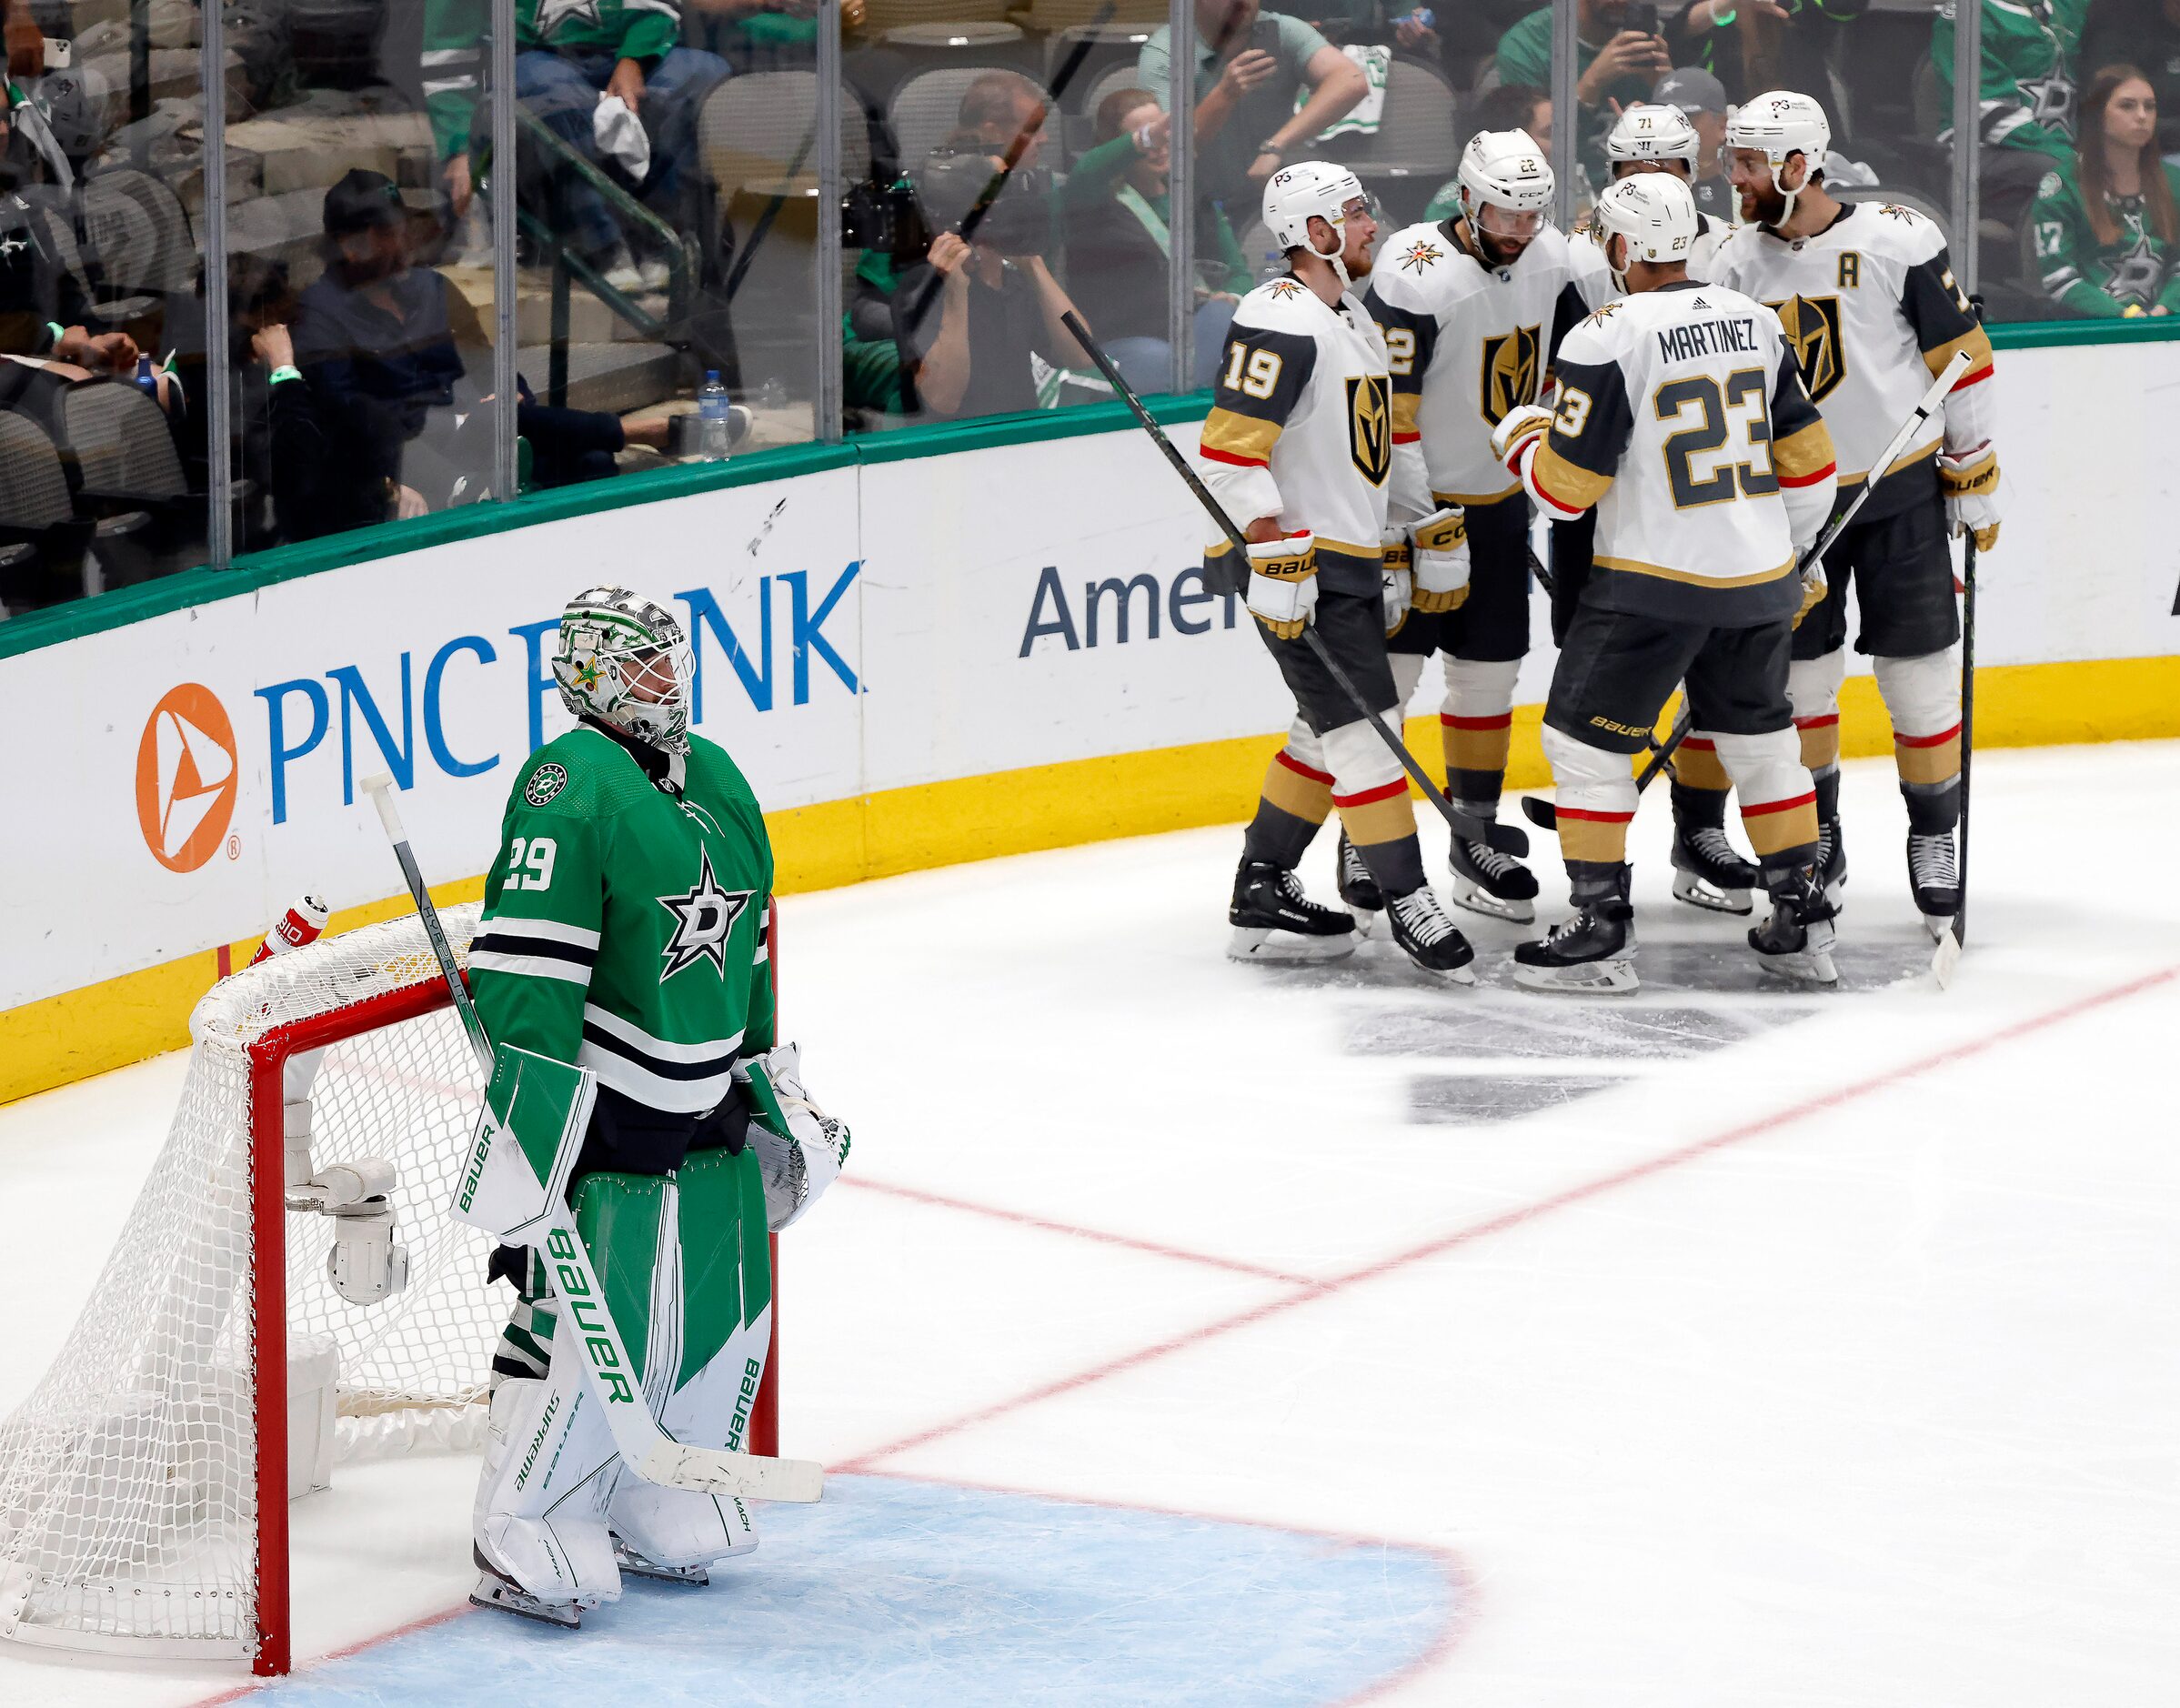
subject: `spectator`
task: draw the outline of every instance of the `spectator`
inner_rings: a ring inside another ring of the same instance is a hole
[[[1723,152],[1727,104],[1724,87],[1711,72],[1693,67],[1679,67],[1660,80],[1652,97],[1660,105],[1676,107],[1687,117],[1698,138],[1698,156],[1690,186],[1699,211],[1717,222],[1730,226],[1737,221],[1737,198],[1726,174]]]
[[[1305,157],[1307,144],[1361,102],[1369,88],[1362,70],[1300,18],[1260,11],[1258,0],[1193,0],[1197,28],[1193,117],[1197,193],[1206,199],[1255,211],[1264,182],[1289,159]],[[1138,82],[1164,104],[1170,89],[1170,31],[1161,25],[1146,41],[1139,55]],[[1297,111],[1297,98],[1306,90],[1309,95]]]
[[[711,53],[678,45],[682,22],[677,0],[588,0],[577,6],[553,0],[517,0],[516,96],[574,154],[602,166],[596,130],[596,112],[603,98],[617,97],[639,118],[649,146],[649,163],[637,194],[678,231],[695,226],[686,176],[696,151],[698,116],[705,95],[731,73],[726,63]],[[473,189],[470,132],[483,113],[478,72],[483,51],[485,9],[478,0],[427,0],[423,54],[427,98],[448,201],[457,216],[466,213]],[[576,254],[624,293],[663,287],[668,266],[658,254],[637,255],[595,186],[527,140],[518,148],[527,195],[533,182],[548,187],[550,225]]]
[[[84,322],[91,306],[80,282],[52,250],[36,212],[12,189],[0,190],[0,354],[28,357],[75,365],[92,370],[122,375],[134,370],[139,352],[131,337],[120,331],[93,333]]]
[[[1017,174],[971,130],[949,136],[919,176],[918,189],[926,221],[936,231],[926,258],[900,269],[894,304],[905,377],[926,412],[949,418],[1030,410],[1038,406],[1030,357],[1037,354],[1056,367],[1089,362],[1060,319],[1073,306],[1047,269],[1042,252],[1051,245],[1050,195],[1031,168]]]
[[[2180,304],[2180,283],[2174,264],[2180,236],[2180,172],[2159,157],[2157,95],[2148,76],[2130,64],[2100,69],[2085,95],[2081,116],[2083,140],[2076,165],[2056,167],[2044,177],[2031,214],[2034,246],[2045,291],[2075,315],[2089,317],[2165,316]]]
[[[1099,306],[1102,341],[1130,386],[1141,392],[1165,391],[1170,386],[1167,284],[1171,252],[1168,186],[1170,122],[1149,90],[1127,87],[1105,96],[1093,117],[1096,146],[1079,160],[1065,190],[1068,276],[1072,286]],[[1254,280],[1224,211],[1214,203],[1198,202],[1195,234],[1200,276],[1213,279],[1214,288],[1196,286],[1193,387],[1209,387],[1214,379],[1235,306]]]
[[[1620,107],[1647,100],[1654,80],[1671,69],[1673,63],[1665,36],[1652,30],[1626,27],[1632,13],[1642,21],[1631,0],[1577,0],[1577,156],[1593,181],[1602,181],[1605,162],[1602,145]],[[1552,89],[1552,10],[1546,6],[1530,14],[1505,32],[1497,47],[1496,69],[1499,84]],[[1654,25],[1657,7],[1644,8]]]
[[[2111,65],[2132,65],[2140,67],[2155,92],[2159,111],[2159,149],[2167,158],[2180,156],[2180,0],[2094,0],[2086,20],[2077,65],[2092,75]]]
[[[1460,143],[1462,149],[1472,136],[1484,131],[1521,130],[1526,132],[1547,160],[1552,149],[1552,103],[1543,89],[1522,85],[1502,85],[1490,90],[1467,116]],[[1438,222],[1458,217],[1460,211],[1458,178],[1445,182],[1433,194],[1423,214],[1427,221]],[[1590,202],[1588,187],[1578,166],[1576,205],[1579,211]]]
[[[1827,55],[1838,28],[1859,18],[1868,8],[1869,0],[1694,0],[1663,27],[1676,65],[1699,68],[1713,75],[1740,99],[1773,88],[1822,88],[1825,82]]]
[[[1980,145],[1981,213],[1984,218],[2015,226],[2053,166],[2072,166],[2075,129],[2075,55],[2089,0],[2038,0],[2034,6],[1985,2],[1981,7]],[[1939,12],[1934,24],[1933,57],[1947,114],[1953,110],[1955,25],[1951,7]],[[1937,137],[1941,143],[1954,140],[1949,124]]]

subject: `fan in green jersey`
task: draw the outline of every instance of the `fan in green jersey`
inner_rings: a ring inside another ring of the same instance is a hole
[[[849,1135],[801,1090],[796,1046],[776,1042],[769,944],[773,858],[756,797],[725,750],[689,730],[690,654],[679,622],[662,608],[618,588],[598,588],[573,599],[561,620],[553,673],[578,727],[530,755],[511,788],[468,968],[477,1012],[491,1040],[589,1070],[598,1089],[568,1192],[576,1219],[634,1352],[641,1341],[645,1394],[667,1434],[683,1442],[738,1449],[769,1340],[770,1287],[765,1233],[795,1219],[839,1170]],[[502,1248],[492,1272],[515,1283],[519,1300],[495,1359],[492,1421],[476,1516],[480,1603],[570,1624],[580,1608],[618,1594],[621,1570],[701,1581],[709,1563],[756,1544],[740,1502],[643,1483],[621,1467],[577,1382],[578,1358],[551,1355],[558,1303],[534,1251]]]
[[[2053,170],[2043,179],[2032,211],[2031,230],[2044,289],[2074,313],[2087,317],[2163,316],[2180,306],[2180,280],[2174,264],[2180,252],[2180,174],[2158,157],[2156,97],[2147,76],[2131,65],[2100,70],[2085,96],[2080,160]]]

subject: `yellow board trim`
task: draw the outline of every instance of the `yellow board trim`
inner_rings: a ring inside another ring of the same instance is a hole
[[[1286,738],[1283,732],[1049,765],[898,789],[767,815],[782,894],[795,894],[960,862],[1246,819],[1253,809],[1267,762]],[[216,951],[207,950],[0,1012],[0,1103],[72,1082],[186,1045],[187,1013],[215,980]],[[1977,672],[1977,745],[1988,749],[2180,737],[2180,655],[2141,658],[1987,668]],[[1842,687],[1840,730],[1847,756],[1891,756],[1893,734],[1872,678],[1853,678]],[[1514,708],[1509,789],[1549,787],[1538,738],[1541,706]],[[329,929],[337,932],[407,911],[407,896],[337,912]],[[1411,750],[1427,754],[1437,745],[1438,718],[1410,719],[1405,733]],[[443,905],[481,898],[481,877],[434,888]],[[257,945],[256,937],[228,947],[233,964],[242,965]],[[783,935],[792,983],[791,919]]]

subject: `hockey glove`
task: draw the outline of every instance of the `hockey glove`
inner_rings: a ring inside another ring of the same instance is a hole
[[[1414,608],[1430,614],[1459,609],[1467,598],[1472,567],[1463,511],[1451,507],[1438,510],[1411,525],[1410,533],[1415,547]]]
[[[1494,455],[1517,477],[1522,476],[1521,461],[1530,447],[1549,431],[1554,417],[1554,411],[1531,403],[1508,411],[1493,429],[1492,442]]]
[[[764,1080],[788,1127],[785,1134],[774,1131],[764,1094],[752,1086],[752,1100],[759,1117],[748,1128],[749,1140],[757,1152],[764,1186],[769,1231],[777,1232],[799,1219],[839,1173],[850,1149],[851,1137],[846,1125],[817,1107],[799,1080],[799,1046],[789,1042],[735,1066],[735,1077],[745,1080]]]
[[[1820,561],[1811,565],[1802,577],[1802,598],[1800,607],[1793,618],[1792,627],[1797,630],[1804,618],[1828,595],[1828,580]]]
[[[1385,631],[1388,639],[1397,634],[1406,622],[1411,604],[1413,588],[1412,550],[1406,528],[1390,526],[1381,531],[1382,584]]]
[[[1248,551],[1251,571],[1246,596],[1248,608],[1277,638],[1297,639],[1310,621],[1318,599],[1313,534],[1303,531],[1272,541],[1249,545]]]
[[[1987,443],[1965,452],[1941,451],[1936,462],[1945,498],[1948,522],[1953,530],[1973,533],[1979,552],[1993,549],[1999,536],[2001,519],[1995,496],[1999,483],[1999,469],[1994,449]]]

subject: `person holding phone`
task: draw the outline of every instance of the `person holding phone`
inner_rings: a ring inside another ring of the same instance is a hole
[[[1620,108],[1648,100],[1654,82],[1673,68],[1673,60],[1653,0],[1577,0],[1577,153],[1593,182],[1603,182],[1607,173],[1604,143]],[[1501,37],[1495,59],[1499,83],[1552,89],[1552,9],[1547,5],[1522,19]]]

